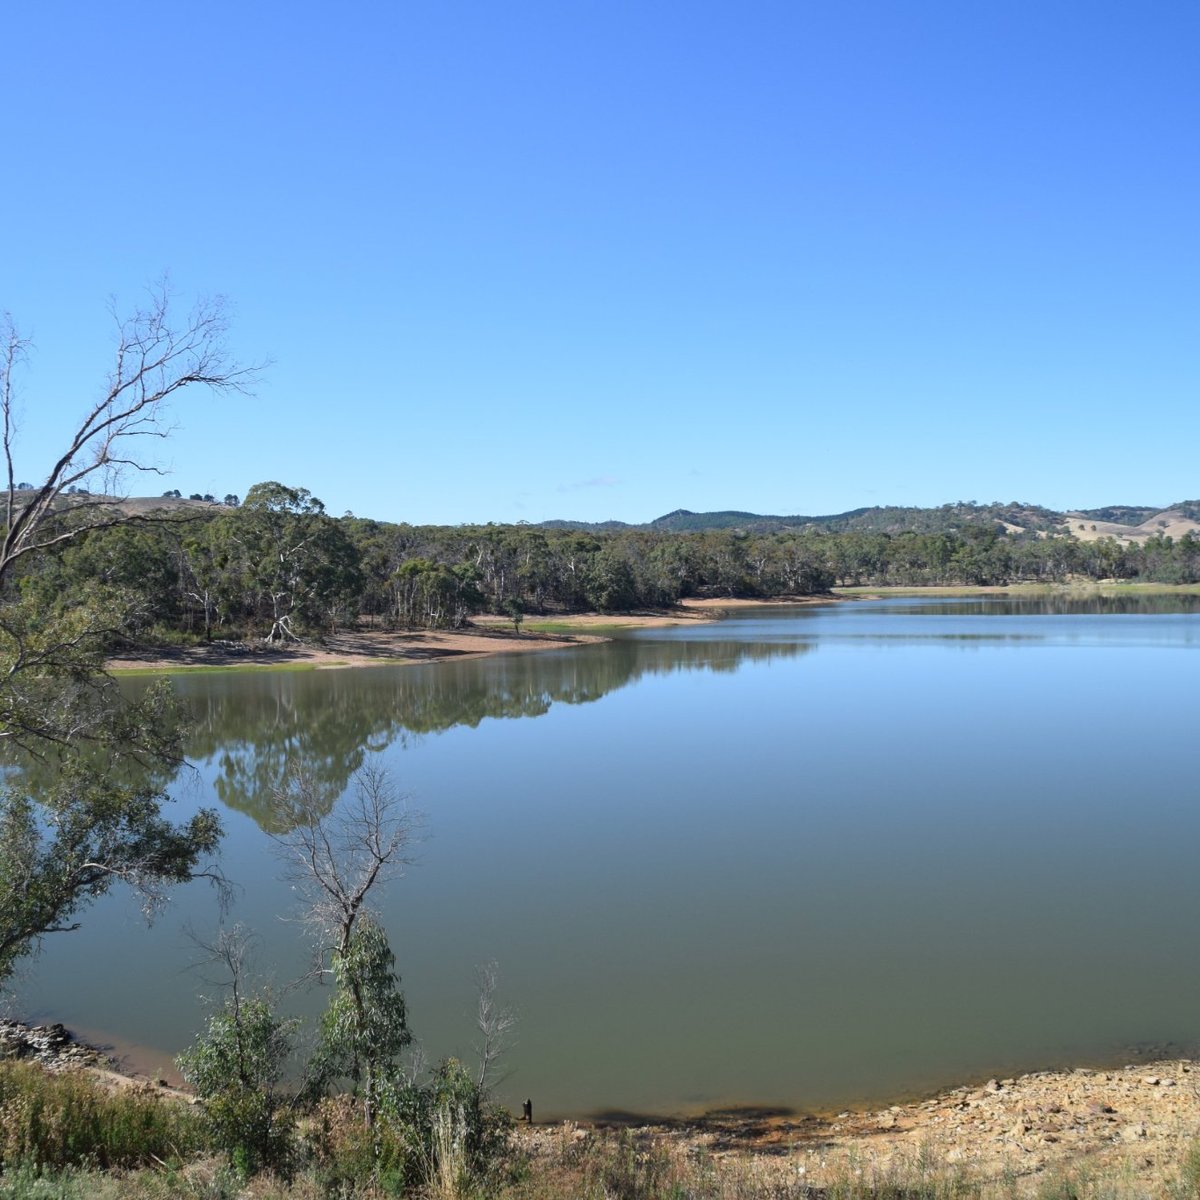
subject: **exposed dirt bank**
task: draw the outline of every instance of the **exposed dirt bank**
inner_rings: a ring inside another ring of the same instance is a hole
[[[117,672],[156,671],[166,672],[196,668],[219,669],[323,669],[401,664],[461,659],[561,648],[608,639],[603,633],[588,630],[676,625],[717,619],[725,610],[765,604],[789,605],[832,602],[830,597],[800,597],[767,601],[721,600],[685,600],[678,608],[612,615],[574,614],[542,618],[528,615],[526,624],[553,624],[553,633],[527,629],[517,634],[508,617],[483,616],[464,630],[417,630],[409,631],[357,630],[331,635],[319,643],[268,644],[261,641],[233,642],[221,641],[181,648],[150,647],[109,659],[107,668]]]
[[[1171,584],[1110,579],[1106,580],[1078,580],[1071,582],[1037,583],[1031,582],[985,585],[871,585],[836,587],[833,595],[838,598],[864,599],[910,596],[985,597],[995,595],[1035,596],[1060,596],[1086,598],[1098,596],[1130,596],[1193,595],[1200,594],[1200,584]]]
[[[517,635],[496,629],[476,628],[458,631],[352,631],[329,636],[319,643],[268,644],[260,641],[214,643],[175,649],[152,647],[109,660],[106,668],[115,672],[146,670],[167,672],[192,668],[267,669],[321,669],[406,664],[559,648],[585,641],[602,640],[585,635],[565,637],[533,632]]]

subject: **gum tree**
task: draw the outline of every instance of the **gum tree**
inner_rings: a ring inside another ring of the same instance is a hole
[[[317,950],[315,974],[334,978],[334,994],[322,1021],[320,1043],[311,1069],[313,1090],[322,1091],[337,1079],[350,1079],[360,1094],[367,1125],[374,1122],[383,1085],[395,1074],[398,1057],[412,1039],[407,1027],[405,1003],[387,935],[371,912],[370,899],[409,864],[415,819],[384,770],[369,765],[357,771],[350,794],[336,806],[310,774],[296,768],[277,793],[276,822],[286,833],[275,835],[290,881],[308,905],[306,916],[314,932]]]
[[[212,535],[222,545],[218,553],[224,564],[226,588],[250,601],[252,618],[268,626],[267,641],[299,641],[302,627],[333,626],[339,615],[349,611],[362,586],[359,552],[347,534],[325,511],[323,503],[306,490],[270,481],[253,485],[239,507],[217,519]]]
[[[18,484],[18,377],[31,349],[7,314],[0,322],[0,438],[5,482],[3,539],[0,543],[0,753],[9,769],[0,798],[0,980],[49,933],[76,930],[80,911],[119,880],[135,890],[148,914],[162,902],[171,885],[214,871],[205,865],[221,837],[216,813],[205,809],[184,823],[172,823],[162,813],[164,775],[181,761],[178,714],[166,689],[151,688],[140,702],[125,702],[104,667],[106,648],[129,628],[137,600],[119,585],[94,584],[82,594],[55,595],[38,586],[39,577],[56,571],[58,555],[102,531],[156,519],[129,511],[121,484],[130,474],[156,469],[145,461],[146,440],[166,437],[169,404],[186,391],[243,391],[255,372],[234,363],[225,350],[226,319],[221,301],[203,302],[177,321],[165,286],[152,290],[147,304],[116,324],[115,359],[103,391],[68,433],[41,483],[26,488]]]

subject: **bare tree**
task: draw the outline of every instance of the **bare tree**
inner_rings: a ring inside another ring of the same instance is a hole
[[[28,358],[29,340],[21,336],[7,312],[0,319],[0,423],[6,475],[6,531],[0,547],[0,586],[18,559],[80,536],[84,532],[140,519],[121,508],[120,484],[125,471],[158,472],[134,452],[139,439],[167,437],[170,431],[166,419],[168,402],[187,387],[219,392],[245,391],[260,368],[239,365],[229,357],[224,342],[228,327],[222,298],[200,302],[180,324],[172,321],[169,291],[164,281],[151,289],[148,303],[125,319],[112,312],[117,330],[115,360],[104,394],[83,416],[41,484],[19,498],[13,457],[17,425],[15,373]]]
[[[148,305],[117,323],[116,356],[104,392],[70,431],[42,483],[28,488],[16,483],[17,377],[31,347],[7,314],[0,317],[0,446],[3,452],[4,528],[0,537],[0,743],[5,770],[0,797],[0,981],[13,970],[15,961],[35,951],[44,934],[77,929],[76,914],[118,880],[134,888],[148,914],[162,903],[170,886],[199,876],[220,877],[208,863],[222,832],[216,812],[205,809],[180,825],[163,817],[163,771],[175,769],[183,756],[178,718],[167,688],[152,689],[137,703],[123,698],[103,667],[111,636],[127,628],[129,597],[98,582],[83,596],[42,596],[15,586],[17,575],[34,583],[42,572],[51,579],[56,551],[88,532],[137,521],[116,495],[123,472],[156,469],[139,458],[142,439],[167,436],[166,409],[170,400],[187,388],[217,391],[244,390],[256,371],[233,363],[224,347],[226,324],[222,301],[203,302],[176,323],[165,284],[151,290]]]
[[[349,1078],[361,1089],[366,1124],[372,1126],[384,1078],[397,1074],[399,1057],[410,1043],[404,998],[385,930],[369,913],[368,899],[373,891],[398,876],[411,860],[414,818],[384,769],[369,765],[356,773],[350,797],[331,809],[329,798],[304,771],[294,771],[277,794],[276,821],[287,832],[275,836],[288,864],[287,876],[307,901],[307,916],[317,935],[316,975],[332,975],[336,986],[323,1022],[320,1042],[309,1069],[312,1086],[321,1091],[336,1079]]]
[[[479,1041],[474,1045],[479,1062],[478,1087],[483,1093],[500,1080],[492,1078],[492,1072],[497,1062],[515,1043],[513,1035],[518,1019],[514,1009],[500,1003],[497,994],[499,982],[499,967],[495,960],[476,968],[476,982],[478,994],[476,1025],[479,1032]]]
[[[274,796],[275,826],[285,832],[271,835],[285,860],[285,877],[306,901],[305,919],[315,927],[322,973],[329,973],[328,957],[345,957],[358,919],[368,912],[368,895],[400,876],[412,860],[412,847],[418,820],[384,768],[369,763],[354,774],[351,792],[340,804],[303,768],[292,769]]]
[[[205,984],[228,993],[235,1016],[239,1013],[244,998],[247,993],[252,961],[257,952],[260,938],[240,922],[230,927],[221,924],[214,937],[199,933],[190,922],[184,925],[183,934],[199,953],[190,967]]]

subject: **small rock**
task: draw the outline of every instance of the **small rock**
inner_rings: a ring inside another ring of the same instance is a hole
[[[1122,1131],[1120,1135],[1123,1141],[1133,1142],[1146,1137],[1147,1133],[1145,1124],[1137,1124],[1125,1127]]]

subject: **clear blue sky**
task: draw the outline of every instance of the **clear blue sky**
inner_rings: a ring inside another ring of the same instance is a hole
[[[186,400],[162,459],[174,474],[133,490],[236,493],[265,478],[309,488],[333,511],[409,521],[649,519],[676,507],[821,514],[869,504],[1023,499],[1063,507],[1200,497],[1200,5],[1194,0],[902,0],[423,3],[71,3],[9,5],[0,80],[5,125],[0,302],[37,344],[24,384],[25,428],[17,472],[36,476],[109,367],[108,296],[125,308],[165,269],[182,298],[221,292],[232,300],[236,353],[273,362],[252,399]]]

